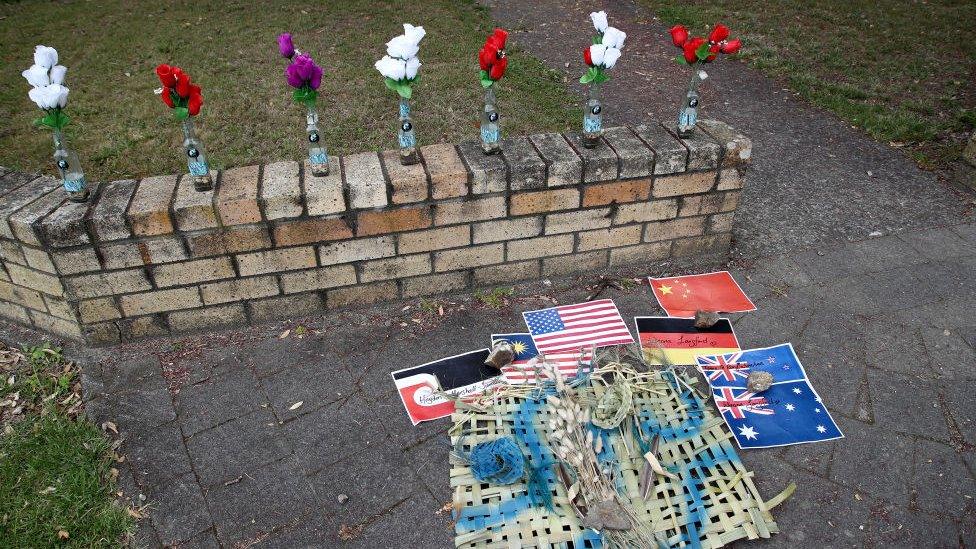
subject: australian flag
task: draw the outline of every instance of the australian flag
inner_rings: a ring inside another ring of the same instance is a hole
[[[747,350],[729,354],[710,356],[697,356],[698,367],[708,380],[711,387],[745,387],[749,373],[756,371],[766,371],[772,375],[774,382],[805,380],[807,377],[799,360],[790,344],[782,344],[777,346]]]

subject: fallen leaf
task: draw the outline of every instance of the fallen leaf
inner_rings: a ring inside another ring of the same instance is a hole
[[[131,508],[127,508],[127,514],[131,517],[137,519],[142,519],[145,515],[140,511],[134,508],[129,507]]]
[[[290,410],[295,410],[302,406],[303,405],[303,401],[298,401],[290,406],[289,409]]]
[[[69,539],[69,534],[66,530],[60,529],[62,530],[59,530],[57,535],[58,535],[59,540],[65,540]]]
[[[111,430],[113,433],[118,434],[118,430],[117,426],[114,422],[108,421],[104,421],[101,426],[103,430],[104,431]]]
[[[283,339],[288,337],[291,331],[290,329],[287,329],[278,336],[279,339]]]
[[[39,494],[44,495],[52,493],[56,491],[56,488],[52,486],[48,486],[48,487],[40,491],[39,490]]]

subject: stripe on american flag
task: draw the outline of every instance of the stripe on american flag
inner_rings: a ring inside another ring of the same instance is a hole
[[[595,346],[598,347],[633,343],[633,339],[626,324],[612,300],[605,299],[586,303],[560,306],[554,308],[523,313],[536,347],[542,353],[553,353]]]

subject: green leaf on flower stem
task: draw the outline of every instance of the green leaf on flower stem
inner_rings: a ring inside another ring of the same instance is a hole
[[[317,91],[305,86],[297,89],[293,92],[293,97],[295,101],[306,105],[315,103],[317,96]]]
[[[685,58],[681,55],[680,55],[675,58],[676,62],[680,64],[687,65],[689,64]]]
[[[703,61],[712,54],[709,51],[709,44],[706,42],[697,48],[696,53],[696,57],[699,61]]]
[[[406,81],[402,81],[397,83],[396,92],[402,97],[406,99],[411,99],[412,95],[412,89],[410,85]]]
[[[387,76],[384,80],[386,87],[392,91],[397,91],[397,81],[394,80],[388,77]]]
[[[482,70],[480,76],[480,80],[482,87],[487,89],[493,85],[495,81],[490,78],[487,72]]]
[[[185,120],[189,117],[189,113],[187,107],[174,107],[173,112],[174,110],[174,117],[178,120]]]
[[[611,78],[605,72],[601,70],[597,74],[593,79],[593,83],[600,84],[609,80]]]
[[[592,43],[595,45],[600,44],[602,44],[603,35],[601,34],[596,34],[598,35],[594,35],[592,39]]]

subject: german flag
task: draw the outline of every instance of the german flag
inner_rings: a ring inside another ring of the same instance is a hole
[[[672,364],[687,365],[696,365],[695,357],[701,355],[719,355],[739,351],[740,347],[729,320],[725,318],[720,319],[716,324],[708,328],[696,328],[694,319],[667,317],[635,317],[635,322],[640,341],[646,360],[655,364],[662,364],[662,357]]]

